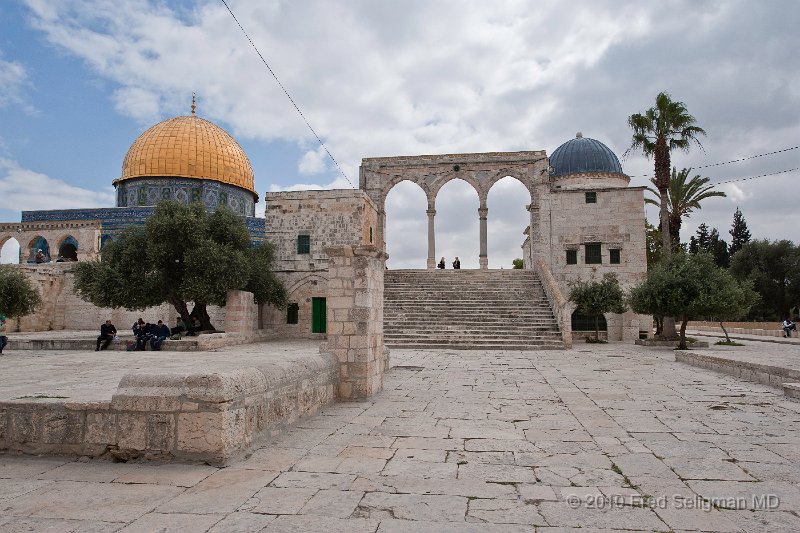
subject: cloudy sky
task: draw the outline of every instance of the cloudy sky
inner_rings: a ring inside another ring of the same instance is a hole
[[[440,153],[555,149],[578,132],[604,142],[621,157],[631,140],[626,118],[651,106],[657,93],[665,90],[684,103],[707,133],[702,149],[672,155],[675,166],[696,168],[800,145],[800,3],[795,1],[533,2],[520,1],[228,0],[229,5],[354,185],[361,157]],[[152,123],[188,112],[192,91],[198,93],[198,114],[221,125],[237,139],[253,161],[257,191],[350,186],[330,162],[219,0],[8,0],[0,3],[0,221],[18,221],[21,210],[114,205],[112,180],[119,176],[122,159],[133,140]],[[736,206],[741,207],[754,237],[798,239],[800,172],[796,171],[718,186],[729,197],[710,199],[685,222],[684,240],[704,221],[726,236]],[[387,200],[390,267],[424,267],[426,252],[426,204],[421,190],[408,183],[398,185]],[[462,182],[452,182],[437,197],[437,255],[460,256],[465,267],[478,266],[477,196]],[[491,267],[509,266],[520,250],[529,194],[511,179],[494,187],[489,198],[489,253]],[[719,182],[800,168],[799,149],[696,171]],[[636,153],[621,162],[635,185],[645,184],[653,164]]]

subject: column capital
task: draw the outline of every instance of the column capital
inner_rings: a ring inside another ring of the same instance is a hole
[[[488,216],[488,208],[486,207],[480,207],[478,210],[479,217],[482,219],[486,219]]]
[[[435,216],[436,212],[436,210],[434,209],[428,209],[427,208],[426,213],[429,217]]]

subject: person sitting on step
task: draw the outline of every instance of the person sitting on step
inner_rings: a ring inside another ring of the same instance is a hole
[[[170,337],[170,328],[159,319],[157,325],[153,325],[151,329],[151,350],[156,351],[160,351],[163,341]]]
[[[106,320],[104,324],[102,324],[100,330],[100,334],[97,338],[96,350],[94,351],[106,350],[116,335],[117,331],[115,327],[111,322],[111,320]],[[101,343],[103,343],[102,348]]]
[[[438,264],[438,268],[441,269],[445,269],[445,258],[443,255],[439,263]]]

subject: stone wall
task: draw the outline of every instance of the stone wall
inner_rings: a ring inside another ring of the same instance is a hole
[[[328,258],[324,250],[330,246],[354,246],[374,244],[378,220],[378,214],[374,202],[361,190],[324,190],[322,191],[278,192],[265,194],[266,210],[266,231],[269,238],[276,246],[276,262],[273,268],[279,272],[312,272],[327,269]],[[298,253],[298,239],[299,235],[308,235],[310,243],[310,253]]]
[[[605,273],[615,273],[624,289],[630,287],[643,280],[647,273],[643,187],[614,187],[610,188],[592,187],[592,182],[582,183],[581,188],[560,189],[546,185],[537,186],[536,200],[532,206],[532,230],[524,246],[525,261],[532,263],[541,258],[548,266],[564,295],[568,295],[572,280],[600,280]],[[639,338],[639,331],[652,332],[652,320],[649,316],[626,313],[622,315],[606,314],[609,340],[634,340]],[[586,243],[601,243],[601,262],[597,264],[586,264]],[[620,250],[620,264],[611,264],[609,252],[613,249]],[[567,264],[567,250],[575,250],[578,264]],[[586,192],[596,192],[597,203],[586,203]]]
[[[77,254],[78,260],[97,260],[100,248],[101,225],[99,221],[88,221],[64,220],[62,221],[47,221],[12,223],[0,223],[0,248],[10,239],[14,239],[20,244],[20,264],[32,262],[36,254],[34,241],[41,236],[47,243],[45,250],[48,262],[57,260],[60,246],[71,237],[77,244]]]
[[[0,403],[0,449],[36,454],[62,454],[123,459],[174,459],[224,464],[243,453],[258,439],[276,433],[300,417],[315,413],[319,407],[333,401],[336,393],[337,365],[333,358],[323,353],[312,357],[256,368],[242,368],[225,372],[182,374],[127,374],[121,380],[110,402],[42,402],[17,400]]]
[[[172,327],[176,324],[177,313],[171,305],[166,304],[141,311],[128,311],[122,308],[118,309],[101,308],[79,298],[74,292],[74,275],[70,273],[71,263],[52,263],[54,264],[22,265],[15,267],[23,270],[42,296],[42,305],[32,314],[14,321],[10,330],[28,332],[58,330],[99,330],[100,325],[108,319],[120,330],[128,330],[140,316],[146,321],[154,323],[160,319]],[[208,312],[214,325],[220,329],[225,321],[225,307],[209,306]]]

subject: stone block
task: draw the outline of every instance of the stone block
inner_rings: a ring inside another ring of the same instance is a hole
[[[145,450],[147,443],[147,431],[148,429],[147,414],[120,413],[117,417],[117,443],[120,449],[127,450]]]
[[[189,457],[198,456],[215,463],[223,463],[244,446],[244,435],[246,414],[244,409],[233,409],[228,411],[212,412],[182,413],[178,415],[176,454]]]
[[[171,414],[150,414],[147,418],[147,450],[169,451],[174,448],[175,438],[175,415]]]
[[[41,429],[40,425],[41,419],[41,414],[32,410],[23,410],[19,411],[12,411],[10,417],[10,427],[8,433],[8,441],[23,444],[40,442],[41,438]]]
[[[117,415],[112,413],[96,412],[90,412],[86,414],[84,442],[88,444],[116,444],[116,421]]]
[[[83,413],[79,412],[71,412],[62,411],[58,412],[50,412],[42,414],[42,442],[49,444],[78,444],[82,442]]]

